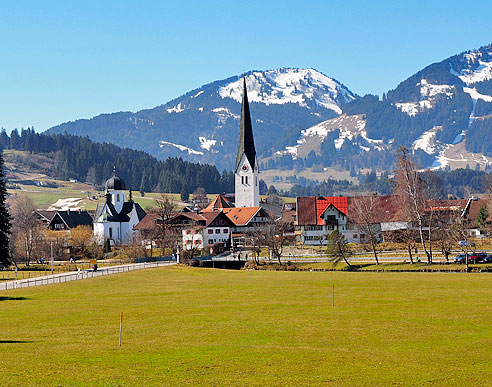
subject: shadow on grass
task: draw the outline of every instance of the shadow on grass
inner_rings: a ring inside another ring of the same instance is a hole
[[[34,341],[24,340],[0,340],[0,344],[4,344],[21,343],[31,343]]]
[[[23,300],[29,300],[29,298],[25,297],[14,297],[4,296],[0,296],[0,301]]]

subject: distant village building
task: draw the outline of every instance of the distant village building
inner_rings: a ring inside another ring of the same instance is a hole
[[[105,239],[109,239],[111,245],[127,244],[131,242],[135,235],[134,227],[146,216],[146,212],[142,209],[140,205],[132,200],[126,201],[126,189],[124,181],[120,178],[114,172],[113,176],[105,182],[105,195],[106,199],[104,203],[98,203],[94,217],[94,237],[100,243],[104,243]]]

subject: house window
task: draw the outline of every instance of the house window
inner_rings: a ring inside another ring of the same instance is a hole
[[[208,234],[213,234],[213,229],[208,229]]]
[[[249,184],[248,183],[248,176],[245,176],[245,185]]]
[[[356,235],[355,233],[353,236],[354,239],[357,239],[358,237],[357,233]]]
[[[111,226],[109,229],[109,239],[112,239],[113,237],[113,231]]]
[[[217,234],[221,233],[220,232],[220,229],[216,229],[215,232]]]
[[[244,184],[244,176],[241,176],[241,184],[245,185]]]
[[[228,234],[228,229],[223,229],[223,233]]]
[[[208,242],[209,245],[213,243],[213,240],[211,239],[209,239]]]
[[[119,202],[120,200],[120,196],[118,193],[116,198],[117,200],[115,201]]]

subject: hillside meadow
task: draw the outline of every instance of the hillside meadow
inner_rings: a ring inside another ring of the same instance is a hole
[[[320,385],[346,386],[485,385],[491,381],[492,314],[492,276],[488,274],[438,273],[388,273],[229,271],[175,266],[127,273],[93,279],[0,293],[0,361],[2,386],[99,386],[176,385],[297,386]],[[123,312],[123,344],[118,348],[119,312]],[[335,287],[334,307],[331,283]]]

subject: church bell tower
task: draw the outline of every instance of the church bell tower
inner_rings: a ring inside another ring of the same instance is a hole
[[[259,174],[253,135],[245,78],[243,78],[243,95],[241,113],[239,143],[236,161],[235,176],[235,207],[255,207],[259,206]]]

